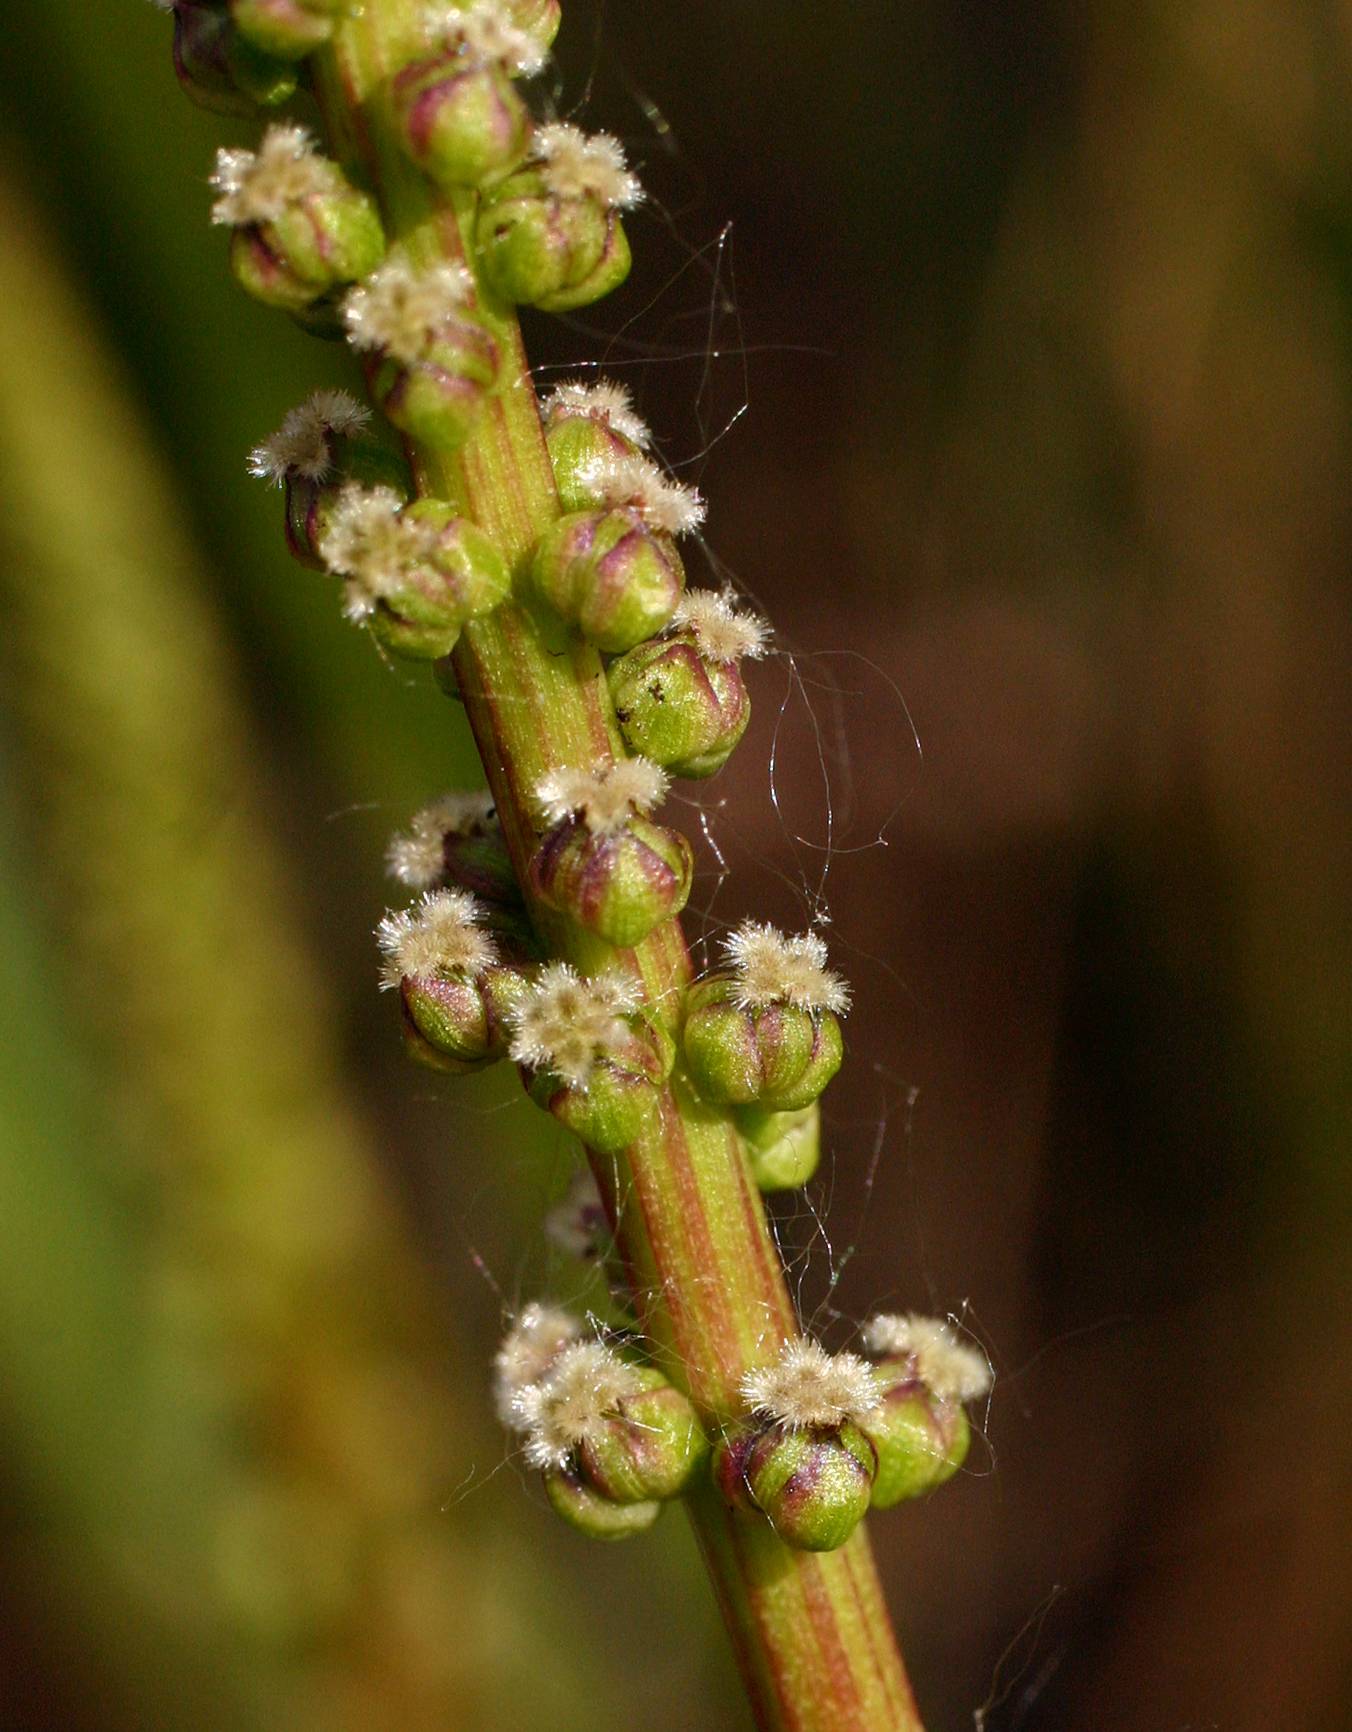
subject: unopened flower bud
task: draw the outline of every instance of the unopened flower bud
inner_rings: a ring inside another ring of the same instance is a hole
[[[332,33],[334,22],[344,9],[345,0],[229,0],[231,16],[242,34],[264,51],[285,60],[297,60],[309,54],[324,43]]]
[[[408,830],[392,839],[385,858],[390,875],[413,889],[426,890],[447,884],[468,892],[488,906],[483,923],[493,926],[493,910],[499,907],[519,910],[522,898],[498,820],[492,794],[485,792],[446,795],[416,813]]]
[[[418,269],[402,256],[395,256],[348,294],[343,304],[343,317],[352,346],[367,355],[367,377],[373,397],[392,422],[412,437],[449,450],[467,438],[497,377],[500,356],[496,342],[473,311],[474,282],[465,268],[447,263]]]
[[[608,680],[621,730],[629,747],[659,763],[678,776],[703,779],[720,769],[745,732],[750,716],[750,701],[737,664],[741,658],[763,655],[767,633],[763,622],[753,615],[737,613],[728,598],[713,591],[688,591],[678,600],[666,636],[636,646],[610,666]]]
[[[711,1101],[778,1112],[799,1111],[814,1102],[841,1065],[843,1044],[836,1013],[849,1004],[845,983],[825,968],[825,946],[813,933],[789,938],[770,926],[748,921],[723,942],[731,969],[694,985],[688,994],[683,1039],[686,1060],[701,1092]]]
[[[878,1409],[866,1419],[868,1433],[878,1452],[878,1472],[871,1501],[882,1509],[931,1491],[954,1475],[967,1455],[971,1429],[963,1404],[987,1394],[992,1379],[985,1355],[958,1338],[951,1326],[941,1320],[914,1316],[883,1315],[872,1318],[863,1329],[865,1348],[876,1357],[874,1373],[883,1394]]]
[[[760,1190],[767,1193],[800,1188],[809,1182],[817,1170],[820,1154],[820,1113],[816,1102],[809,1106],[794,1112],[770,1112],[750,1107],[734,1110],[734,1119],[745,1145],[753,1177]]]
[[[512,1010],[510,1055],[523,1069],[531,1096],[592,1149],[615,1154],[632,1144],[650,1123],[657,1107],[657,1090],[671,1069],[671,1044],[655,1020],[639,1017],[640,993],[633,978],[613,971],[591,978],[580,977],[567,963],[556,963],[543,967]]]
[[[446,190],[480,185],[507,172],[524,157],[531,130],[530,115],[512,80],[538,71],[545,60],[545,45],[515,25],[505,0],[482,0],[471,8],[443,7],[428,15],[427,30],[435,51],[404,66],[392,81],[390,99],[399,139],[408,156]]]
[[[338,165],[315,152],[305,129],[290,124],[269,126],[257,151],[222,149],[210,180],[218,195],[212,210],[212,222],[232,227],[231,267],[239,283],[266,304],[294,311],[304,309],[341,284],[355,280],[374,268],[384,253],[384,234],[375,202],[349,182]]]
[[[318,549],[328,569],[346,578],[344,612],[355,622],[368,624],[381,643],[392,652],[416,659],[436,659],[450,653],[466,620],[491,612],[510,591],[510,575],[502,555],[487,534],[444,502],[423,498],[406,505],[392,490],[347,484],[325,515]]]
[[[536,798],[550,826],[531,861],[531,882],[539,897],[619,948],[636,945],[663,920],[678,914],[689,896],[694,856],[684,836],[649,821],[645,814],[664,797],[667,782],[661,770],[639,757],[589,771],[561,768],[549,773],[536,788]]]
[[[639,203],[643,195],[617,141],[603,134],[590,138],[569,124],[540,127],[533,137],[529,165],[485,192],[476,230],[483,267],[504,299],[558,313],[592,303],[618,286],[627,277],[632,259],[619,214]]]
[[[621,1541],[650,1529],[661,1513],[663,1505],[657,1501],[622,1504],[611,1501],[596,1491],[576,1472],[565,1469],[550,1469],[543,1474],[543,1481],[550,1504],[558,1515],[587,1537],[607,1541]]]
[[[876,1463],[875,1449],[862,1427],[876,1406],[878,1391],[871,1367],[852,1353],[828,1354],[814,1340],[786,1342],[776,1361],[745,1376],[741,1392],[753,1416],[724,1437],[715,1458],[714,1479],[729,1502],[761,1509],[786,1543],[804,1550],[831,1550],[845,1542],[868,1508]]]
[[[650,443],[649,429],[633,410],[629,390],[621,384],[603,380],[590,384],[574,381],[562,382],[543,398],[540,406],[546,441],[562,506],[565,513],[592,508],[596,503],[593,479],[599,466],[639,456]]]
[[[499,965],[495,944],[480,924],[480,910],[473,898],[460,890],[429,891],[409,910],[384,916],[376,931],[383,958],[381,987],[399,990],[405,1017],[421,1041],[450,1063],[440,1067],[471,1070],[502,1056],[507,1051],[510,1015],[525,990],[525,979],[515,968]]]
[[[262,51],[240,34],[221,0],[175,0],[164,8],[174,14],[174,65],[182,89],[199,106],[221,114],[246,115],[287,102],[295,92],[297,80],[294,67]]]

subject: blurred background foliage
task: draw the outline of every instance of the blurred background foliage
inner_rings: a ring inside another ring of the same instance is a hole
[[[785,653],[758,674],[754,731],[703,806],[698,936],[750,911],[788,922],[823,914],[857,990],[851,1065],[830,1099],[824,1177],[779,1223],[807,1315],[836,1342],[874,1302],[952,1310],[986,1343],[1001,1376],[971,1469],[937,1501],[874,1524],[895,1608],[934,1729],[1328,1728],[1351,1712],[1347,1276],[1349,1075],[1349,455],[1352,450],[1352,10],[1331,0],[822,7],[571,3],[551,99],[625,135],[654,193],[631,285],[591,315],[527,330],[542,375],[599,359],[632,384],[670,459],[711,495],[713,556],[773,613]],[[405,1068],[371,966],[384,837],[427,797],[475,774],[459,712],[340,623],[329,586],[287,565],[274,495],[246,480],[242,454],[315,384],[346,379],[346,360],[235,292],[205,220],[211,151],[250,129],[193,111],[172,81],[164,19],[130,0],[53,0],[10,11],[0,82],[0,927],[9,978],[0,1055],[0,1727],[729,1729],[743,1724],[725,1652],[679,1517],[633,1547],[599,1550],[558,1531],[490,1423],[486,1367],[504,1311],[545,1287],[586,1300],[587,1276],[543,1248],[538,1223],[574,1161],[503,1073],[445,1087]]]

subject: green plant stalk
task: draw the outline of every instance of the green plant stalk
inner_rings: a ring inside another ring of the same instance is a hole
[[[677,1067],[662,1103],[659,1131],[636,1142],[616,1161],[593,1157],[595,1176],[611,1213],[646,1332],[672,1360],[671,1370],[714,1428],[738,1412],[740,1380],[799,1330],[758,1190],[728,1116],[699,1102]],[[838,1553],[810,1554],[788,1548],[765,1522],[731,1512],[709,1486],[687,1500],[760,1726],[789,1732],[919,1732],[919,1720],[862,1528]],[[542,774],[561,763],[589,765],[622,750],[598,654],[584,643],[558,643],[532,608],[517,601],[466,627],[453,658],[455,674],[522,884],[534,844],[529,795]],[[445,201],[401,154],[381,105],[382,82],[417,49],[416,0],[372,0],[344,24],[316,63],[317,83],[334,147],[378,193],[390,233],[418,264],[446,258],[476,266],[467,238],[474,196]],[[487,530],[517,563],[560,510],[517,320],[480,280],[478,305],[504,356],[500,389],[468,443],[452,456],[416,445],[411,452],[420,490],[452,502]],[[531,915],[554,953],[589,971],[610,960],[632,967],[642,978],[648,1002],[671,1021],[693,971],[678,922],[668,922],[634,951],[619,954],[537,905]]]

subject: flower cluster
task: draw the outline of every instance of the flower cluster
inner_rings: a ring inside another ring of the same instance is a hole
[[[628,1030],[624,1019],[639,1008],[641,996],[637,981],[614,970],[589,978],[580,976],[570,964],[559,962],[542,968],[514,1013],[510,1057],[527,1068],[549,1070],[578,1089],[586,1090],[605,1056],[623,1046]]]
[[[462,265],[443,263],[420,269],[402,255],[392,257],[345,297],[342,312],[349,342],[358,351],[380,351],[401,362],[414,363],[422,357],[428,343],[454,319],[472,305],[475,296],[472,274]]]

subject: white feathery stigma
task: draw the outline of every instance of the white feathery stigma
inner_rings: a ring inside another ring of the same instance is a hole
[[[825,967],[827,951],[823,939],[811,932],[789,937],[770,924],[746,921],[721,942],[734,976],[734,1001],[744,1010],[782,1003],[813,1012],[829,1011],[841,1015],[849,1008],[850,992],[844,980]]]
[[[541,411],[547,429],[566,417],[585,417],[602,422],[639,447],[645,448],[651,443],[651,433],[646,424],[633,409],[631,395],[627,385],[602,379],[592,382],[573,380],[560,382],[541,401]]]
[[[575,1175],[565,1196],[547,1212],[544,1223],[545,1234],[551,1243],[570,1257],[589,1260],[596,1258],[610,1241],[611,1231],[598,1188],[590,1169],[584,1165]]]
[[[354,482],[342,487],[317,538],[317,550],[329,571],[345,578],[343,612],[357,624],[370,617],[382,597],[396,592],[415,566],[431,556],[440,531],[433,521],[404,514],[405,501],[390,487],[365,488]]]
[[[705,504],[698,491],[675,482],[646,456],[628,453],[598,455],[578,467],[577,484],[606,508],[632,507],[649,527],[674,536],[694,531],[705,519]]]
[[[994,1378],[985,1354],[961,1338],[951,1324],[944,1320],[916,1315],[878,1314],[863,1325],[862,1339],[867,1352],[878,1358],[912,1358],[915,1376],[938,1398],[966,1402],[986,1395]]]
[[[292,475],[315,483],[328,479],[334,470],[333,439],[351,439],[361,432],[370,420],[370,411],[342,389],[318,390],[304,403],[289,411],[276,431],[249,454],[248,469],[251,475],[281,485]]]
[[[474,291],[473,278],[464,265],[443,263],[418,269],[403,255],[393,255],[346,295],[341,308],[350,344],[359,351],[380,350],[407,364],[420,358],[430,337],[471,303]]]
[[[380,980],[382,990],[397,989],[404,977],[424,978],[447,974],[478,975],[495,961],[496,951],[492,940],[478,924],[479,909],[474,897],[463,891],[442,889],[426,893],[408,910],[386,913],[376,928],[377,943],[384,957]]]
[[[493,824],[495,809],[493,797],[487,790],[447,794],[414,814],[407,831],[394,835],[384,857],[389,875],[413,889],[430,889],[439,881],[444,871],[444,846],[447,835],[466,836],[486,833]]]
[[[542,776],[534,790],[536,802],[548,823],[556,824],[577,816],[592,835],[618,835],[635,814],[647,814],[664,800],[670,781],[665,771],[645,757],[635,756],[596,766],[590,770],[563,765]]]
[[[614,970],[589,978],[581,976],[568,963],[553,963],[543,967],[510,1013],[513,1036],[510,1048],[511,1060],[534,1069],[548,1069],[571,1085],[585,1092],[601,1056],[623,1044],[628,1032],[623,1019],[637,1009],[641,998],[637,981]]]
[[[588,135],[569,123],[555,123],[538,128],[532,140],[531,157],[541,165],[546,186],[559,199],[595,199],[610,209],[630,210],[641,202],[644,195],[638,179],[627,167],[623,146],[609,134]]]
[[[494,1359],[494,1389],[495,1407],[500,1423],[515,1430],[519,1422],[514,1403],[520,1391],[543,1377],[558,1354],[582,1335],[582,1325],[577,1318],[560,1308],[533,1302],[522,1311],[505,1337]]]
[[[219,196],[210,211],[213,224],[238,226],[275,220],[289,207],[314,194],[328,190],[339,172],[333,163],[316,152],[307,129],[296,124],[274,124],[268,127],[256,151],[240,148],[220,148],[209,183]]]
[[[733,663],[743,658],[758,659],[767,654],[771,629],[762,618],[754,613],[737,611],[730,592],[695,589],[685,591],[677,602],[669,630],[689,632],[694,638],[700,650],[714,662]]]
[[[578,1342],[561,1350],[542,1379],[519,1389],[512,1404],[516,1428],[525,1433],[524,1455],[529,1465],[541,1469],[565,1467],[578,1446],[597,1434],[617,1413],[624,1400],[640,1392],[641,1384],[635,1369],[600,1342]]]
[[[430,5],[423,14],[423,30],[430,40],[460,49],[466,60],[478,65],[498,65],[513,75],[529,76],[539,72],[547,61],[547,48],[538,38],[512,23],[510,9],[497,0],[481,0],[466,8],[443,5]]]
[[[865,1360],[850,1352],[831,1354],[808,1337],[785,1343],[775,1363],[746,1373],[741,1382],[741,1395],[749,1408],[790,1429],[834,1427],[846,1421],[858,1421],[879,1404],[881,1389],[873,1369]]]

